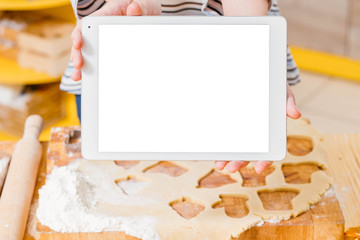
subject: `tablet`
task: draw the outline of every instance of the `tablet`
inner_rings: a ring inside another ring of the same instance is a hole
[[[84,65],[82,72],[82,103],[81,108],[82,126],[82,154],[87,159],[96,160],[282,160],[286,154],[286,21],[281,17],[180,17],[176,16],[136,17],[112,16],[110,17],[87,17],[82,20],[83,49]]]

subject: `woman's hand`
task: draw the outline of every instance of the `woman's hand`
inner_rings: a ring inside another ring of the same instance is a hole
[[[287,83],[287,116],[293,119],[297,119],[301,117],[301,114],[298,109],[295,102],[295,98],[293,93],[289,85]],[[220,170],[224,169],[226,165],[228,171],[232,173],[233,173],[244,167],[246,167],[249,163],[249,161],[216,161],[215,163],[215,167]],[[268,161],[258,161],[257,163],[256,161],[254,168],[255,170],[258,174],[262,172],[272,164],[272,162]]]
[[[161,15],[161,6],[158,0],[111,0],[100,9],[91,14],[91,16],[110,16],[114,15],[125,16],[130,16],[153,15]],[[75,70],[71,77],[75,82],[81,80],[81,70],[83,66],[84,62],[82,55],[81,50],[83,44],[83,40],[81,32],[81,25],[79,22],[73,31],[71,36],[73,45],[71,53],[71,58],[74,65]]]

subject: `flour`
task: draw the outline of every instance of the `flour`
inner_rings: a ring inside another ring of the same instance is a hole
[[[79,161],[66,166],[60,167],[55,167],[47,178],[46,183],[39,191],[39,205],[36,215],[41,224],[49,227],[53,230],[59,232],[88,232],[117,231],[122,231],[128,234],[143,240],[156,240],[160,239],[156,231],[154,218],[150,216],[145,216],[123,217],[100,214],[96,212],[98,204],[102,201],[97,196],[94,191],[95,187],[79,170]]]
[[[7,156],[3,156],[5,157],[0,158],[0,193],[1,191],[3,186],[7,173],[10,160],[11,159]]]

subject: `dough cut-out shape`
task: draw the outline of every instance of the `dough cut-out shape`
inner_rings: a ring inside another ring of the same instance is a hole
[[[141,161],[128,161],[122,160],[124,161],[114,161],[115,164],[124,168],[125,169],[129,169],[134,166],[138,164]]]
[[[326,149],[322,139],[322,135],[312,126],[303,120],[292,120],[288,119],[288,136],[295,136],[311,140],[313,149],[304,155],[287,154],[286,158],[282,161],[273,163],[271,171],[265,177],[265,185],[247,186],[242,184],[247,181],[248,176],[243,180],[241,173],[229,173],[226,169],[221,172],[231,177],[235,182],[214,188],[197,187],[200,179],[208,174],[214,167],[214,161],[174,161],[170,162],[162,161],[142,161],[128,169],[114,165],[114,161],[80,161],[79,166],[79,171],[94,184],[94,189],[102,190],[96,193],[100,200],[97,206],[96,213],[109,212],[113,215],[127,217],[138,215],[146,215],[156,218],[156,231],[161,239],[168,240],[193,239],[201,240],[205,239],[210,240],[228,239],[236,237],[249,228],[265,221],[274,221],[285,220],[298,215],[308,210],[311,204],[315,204],[320,200],[321,196],[330,186],[332,179],[324,172],[326,159]],[[322,168],[311,174],[311,179],[309,183],[302,184],[286,183],[281,166],[285,166],[302,163],[313,163]],[[231,196],[241,195],[247,198],[246,205],[249,214],[240,218],[230,217],[226,214],[226,207],[212,207],[221,200],[218,195]],[[139,192],[133,195],[127,195],[122,193],[114,182],[117,179],[125,178],[128,176],[135,176],[140,179],[148,179],[148,185]],[[296,196],[286,196],[287,201],[282,207],[287,210],[279,210],[275,207],[266,205],[266,200],[272,195],[285,190]],[[196,216],[189,215],[188,219],[181,216],[173,207],[185,206],[191,202],[199,205],[201,210],[189,211]],[[288,152],[295,152],[291,145]],[[58,133],[54,132],[56,137],[61,137]],[[108,199],[102,196],[108,196],[114,199]]]
[[[187,169],[173,162],[165,161],[161,161],[144,169],[143,171],[147,173],[164,173],[169,175],[173,177],[177,177],[183,174],[187,171]]]
[[[120,179],[115,179],[115,184],[121,189],[123,193],[127,195],[136,194],[140,192],[148,183],[146,180],[139,179],[138,177],[134,176],[128,176],[128,177]]]
[[[221,195],[218,197],[222,200],[212,205],[213,208],[224,208],[225,210],[226,215],[233,218],[241,218],[246,216],[249,212],[249,210],[246,204],[248,200],[247,196],[241,195]]]
[[[246,167],[239,170],[240,173],[243,180],[242,186],[245,187],[254,187],[263,186],[266,184],[265,180],[267,175],[271,174],[275,169],[275,167],[271,166],[270,167],[266,169],[266,170],[259,174],[256,173],[254,167]]]
[[[317,165],[313,163],[301,163],[299,164],[283,164],[281,168],[282,171],[285,179],[285,182],[291,184],[303,184],[310,183],[311,181],[311,176],[314,172],[319,171],[322,169]]]
[[[291,135],[287,137],[287,149],[290,154],[297,156],[303,156],[308,154],[313,150],[313,146],[312,139],[308,137],[302,136],[297,136]]]
[[[259,198],[261,199],[264,209],[269,210],[290,210],[293,208],[292,205],[292,199],[296,197],[299,193],[300,192],[289,189],[279,189],[275,190],[263,190],[258,192]]]
[[[223,186],[229,184],[237,182],[233,179],[227,174],[225,174],[214,169],[211,170],[211,171],[201,178],[200,179],[198,182],[198,188],[215,188]]]
[[[181,200],[177,200],[170,203],[169,205],[182,217],[186,219],[190,219],[195,217],[206,208],[201,204],[194,201],[189,198],[185,197],[184,196]]]

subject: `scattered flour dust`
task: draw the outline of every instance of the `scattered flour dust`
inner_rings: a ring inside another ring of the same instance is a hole
[[[46,183],[39,191],[39,201],[36,215],[41,224],[49,227],[53,230],[59,232],[90,232],[115,231],[122,231],[128,234],[143,240],[160,240],[155,228],[155,221],[153,217],[149,216],[124,217],[118,216],[101,215],[95,212],[97,205],[100,200],[96,196],[93,185],[78,171],[79,161],[69,165],[60,167],[55,167],[47,178]]]

